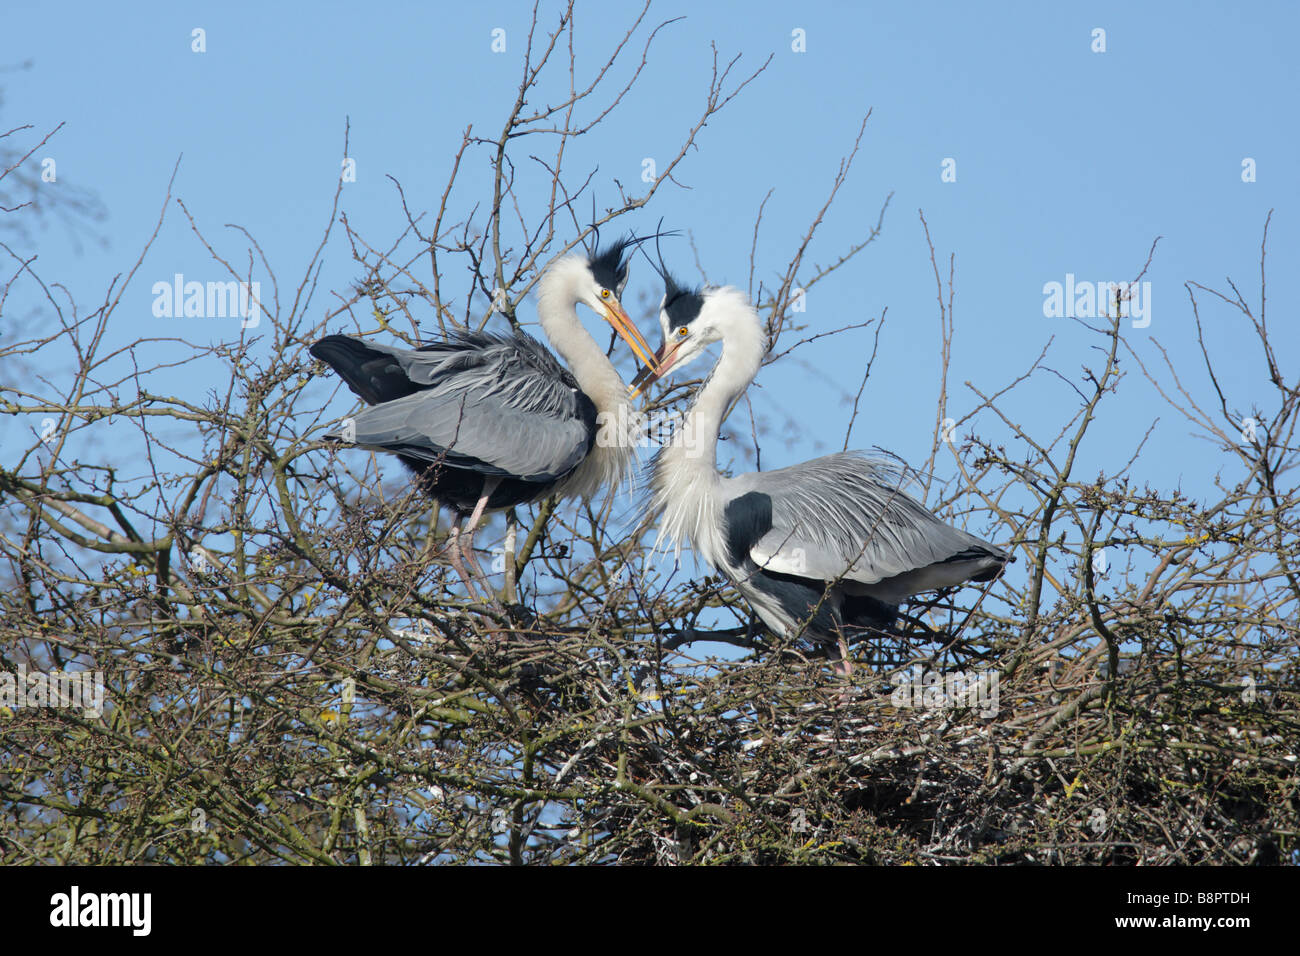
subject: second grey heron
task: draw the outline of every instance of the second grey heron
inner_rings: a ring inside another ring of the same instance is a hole
[[[559,257],[547,267],[538,285],[538,313],[543,332],[570,367],[566,370],[541,343],[521,331],[507,336],[465,331],[415,349],[397,348],[330,334],[311,346],[311,354],[329,364],[367,405],[342,432],[329,433],[324,438],[397,455],[432,497],[453,507],[457,516],[450,533],[449,557],[473,598],[474,590],[465,561],[482,577],[472,552],[473,533],[485,511],[507,508],[551,495],[589,498],[604,486],[619,484],[635,455],[635,442],[604,423],[634,422],[635,415],[622,377],[579,319],[576,306],[584,303],[610,324],[644,362],[653,362],[650,348],[619,302],[628,279],[627,248],[641,239],[618,240],[603,251]]]
[[[722,342],[721,356],[670,440],[655,456],[651,481],[651,515],[660,518],[660,541],[690,542],[696,553],[730,580],[774,633],[794,637],[801,633],[839,653],[845,673],[852,670],[847,658],[848,639],[891,624],[902,601],[917,593],[996,578],[1010,558],[1002,549],[940,520],[902,489],[904,470],[884,459],[861,452],[836,453],[780,469],[725,477],[717,470],[716,449],[721,423],[758,373],[767,350],[761,320],[745,294],[732,287],[693,290],[680,287],[664,269],[665,295],[660,316],[665,341],[657,353],[658,369],[644,369],[633,383],[641,388],[698,357],[710,343]]]

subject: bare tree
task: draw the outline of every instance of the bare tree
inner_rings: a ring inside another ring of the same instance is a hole
[[[574,61],[572,5],[550,26],[533,16],[516,97],[490,135],[464,130],[438,208],[426,214],[407,207],[402,234],[370,242],[342,214],[342,179],[313,258],[297,283],[282,285],[252,236],[220,242],[176,200],[223,282],[258,286],[229,341],[214,345],[148,338],[114,349],[107,334],[154,241],[91,310],[81,309],[10,246],[0,305],[42,297],[39,331],[0,347],[8,369],[38,350],[70,375],[4,376],[0,408],[30,429],[28,445],[0,465],[0,547],[5,557],[0,684],[24,692],[0,708],[0,852],[5,862],[585,863],[788,862],[1280,862],[1297,848],[1297,552],[1294,441],[1299,383],[1286,383],[1265,324],[1264,247],[1258,301],[1188,283],[1188,307],[1198,320],[1207,305],[1240,313],[1276,393],[1275,407],[1245,409],[1223,391],[1207,350],[1208,393],[1165,358],[1143,355],[1124,336],[1122,295],[1090,328],[1098,359],[1074,379],[1050,368],[1051,345],[1011,383],[969,383],[969,413],[949,419],[948,360],[960,345],[954,311],[955,259],[934,262],[943,368],[928,477],[950,460],[959,480],[926,484],[933,508],[1018,552],[1019,564],[985,593],[971,588],[906,607],[900,627],[863,643],[851,683],[835,674],[806,643],[765,633],[733,592],[717,579],[690,580],[646,556],[651,538],[611,502],[538,504],[487,529],[503,591],[486,603],[468,602],[438,552],[446,529],[396,467],[319,441],[347,405],[306,347],[329,330],[414,342],[501,316],[512,326],[549,258],[647,208],[706,139],[703,126],[763,71],[714,53],[711,81],[654,181],[591,214],[597,170],[570,168],[571,141],[597,131],[640,79],[668,22],[650,26],[646,5],[594,73]],[[1143,482],[1137,448],[1091,479],[1077,473],[1101,406],[1119,393],[1129,359],[1227,461],[1206,501]],[[814,342],[868,327],[877,338],[886,316],[832,330],[805,328],[797,297],[868,249],[882,233],[889,199],[861,240],[816,266],[808,254],[868,130],[867,116],[773,286],[749,280],[777,361]],[[1031,437],[1011,410],[1021,392],[1047,386],[1072,396],[1058,432]],[[103,707],[34,700],[31,689],[64,672],[103,674]],[[323,254],[344,243],[359,281],[319,304]],[[728,427],[737,456],[759,460],[765,430],[743,406]],[[169,374],[209,381],[221,381],[201,399],[166,393]],[[692,392],[688,381],[657,392],[650,412],[667,413]],[[872,348],[845,432],[846,448],[871,377]],[[483,158],[492,173],[480,184],[466,170]]]

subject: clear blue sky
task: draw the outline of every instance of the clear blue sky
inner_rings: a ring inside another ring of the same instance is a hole
[[[1072,273],[1082,280],[1126,280],[1138,272],[1156,235],[1164,236],[1152,267],[1151,324],[1128,335],[1146,358],[1159,340],[1196,389],[1204,386],[1184,281],[1221,285],[1228,274],[1257,302],[1260,231],[1271,207],[1269,312],[1284,372],[1293,380],[1298,343],[1295,274],[1300,242],[1297,5],[1284,3],[908,4],[660,1],[649,20],[686,17],[660,34],[639,88],[600,131],[574,144],[573,171],[599,165],[598,195],[614,201],[613,179],[639,187],[643,157],[666,159],[699,109],[710,66],[710,42],[751,69],[774,53],[770,69],[710,124],[676,176],[689,190],[668,186],[633,227],[689,230],[711,281],[745,284],[753,219],[762,197],[773,188],[758,249],[759,276],[770,279],[784,265],[825,194],[868,106],[874,110],[854,172],[809,254],[809,262],[826,262],[867,232],[886,194],[894,193],[881,240],[810,295],[805,318],[815,331],[889,311],[878,360],[852,444],[881,445],[923,463],[934,425],[938,331],[934,283],[916,210],[924,209],[940,256],[956,253],[956,327],[950,409],[964,411],[967,378],[992,391],[1019,374],[1054,334],[1050,365],[1074,381],[1094,342],[1076,324],[1043,316],[1043,285]],[[413,208],[435,208],[463,127],[499,130],[516,88],[529,7],[522,3],[103,4],[13,5],[5,11],[0,66],[33,65],[1,73],[3,126],[68,124],[36,158],[55,157],[61,182],[93,190],[106,206],[108,247],[77,250],[58,226],[36,236],[42,275],[64,282],[86,311],[99,303],[110,279],[131,264],[156,221],[171,168],[183,153],[175,191],[226,252],[242,259],[243,242],[222,225],[237,222],[256,237],[286,286],[296,286],[327,222],[347,116],[359,179],[344,190],[343,209],[361,231],[378,242],[396,234],[402,215],[387,173],[401,180]],[[862,332],[858,349],[813,344],[797,353],[818,372],[792,361],[763,372],[755,408],[777,420],[778,405],[804,421],[797,441],[764,445],[765,468],[839,448],[870,338]],[[1155,418],[1163,420],[1136,474],[1166,486],[1203,487],[1220,461],[1130,368],[1119,398],[1105,412],[1082,471],[1118,467]],[[113,336],[122,342],[172,331],[203,339],[193,327],[169,330],[151,314],[151,284],[181,271],[211,277],[206,255],[176,208],[125,300]],[[1267,398],[1266,381],[1243,324],[1220,307],[1201,313],[1234,405]],[[631,21],[636,5],[587,2],[578,4],[579,65],[594,66]],[[1064,422],[1077,399],[1066,384],[1045,377],[1008,406],[1030,431]],[[325,259],[322,287],[342,290],[358,276],[342,242]],[[628,305],[658,291],[645,264],[633,274]],[[664,250],[683,273],[692,273],[690,248],[681,239]],[[10,421],[0,431],[0,444],[29,443],[31,431]],[[206,29],[207,53],[190,52],[192,28]],[[506,29],[507,53],[489,48],[496,27]],[[1241,181],[1245,157],[1256,160],[1257,182]],[[946,158],[955,159],[957,182],[940,181]],[[1105,29],[1106,52],[1092,52],[1094,28]],[[794,29],[806,31],[806,53],[791,50]]]

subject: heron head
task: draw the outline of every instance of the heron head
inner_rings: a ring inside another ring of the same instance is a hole
[[[735,334],[739,326],[753,326],[757,321],[743,294],[733,287],[691,288],[681,284],[664,271],[665,291],[660,310],[660,322],[664,342],[654,355],[658,367],[648,365],[640,371],[632,383],[634,394],[639,394],[671,370],[681,368],[700,357],[709,345]]]
[[[639,240],[632,237],[618,239],[602,249],[593,249],[585,259],[576,259],[582,265],[573,290],[574,299],[586,305],[611,325],[632,349],[639,361],[647,365],[657,365],[652,355],[652,350],[621,304],[621,297],[629,279],[630,251]]]

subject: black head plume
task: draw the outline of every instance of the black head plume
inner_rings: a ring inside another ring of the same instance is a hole
[[[699,317],[703,304],[703,296],[698,288],[689,288],[678,285],[671,275],[665,275],[665,298],[663,309],[668,317],[670,331],[689,324]]]
[[[593,191],[592,200],[591,235],[592,237],[590,245],[584,243],[589,259],[595,259],[599,245],[599,229],[597,224],[596,205],[595,195]],[[577,225],[576,220],[575,216],[575,225]]]
[[[634,232],[616,240],[604,249],[599,249],[598,245],[593,244],[593,251],[589,252],[589,265],[596,280],[604,287],[612,290],[621,298],[629,277],[629,250],[640,245],[652,237],[657,240],[660,235],[672,235],[672,233],[657,233],[646,236],[637,236]],[[592,228],[598,243],[598,232],[594,222]]]
[[[669,271],[664,261],[658,239],[662,236],[674,236],[675,232],[662,232],[657,229],[656,233],[644,239],[655,238],[657,263],[641,248],[647,260],[664,281],[665,289],[663,308],[668,317],[670,331],[694,321],[699,315],[703,302],[703,298],[698,287],[692,288],[679,283]]]
[[[602,286],[613,291],[620,299],[628,280],[629,272],[626,254],[631,241],[625,237],[616,240],[603,250],[598,249],[589,254],[589,266],[596,281]]]

